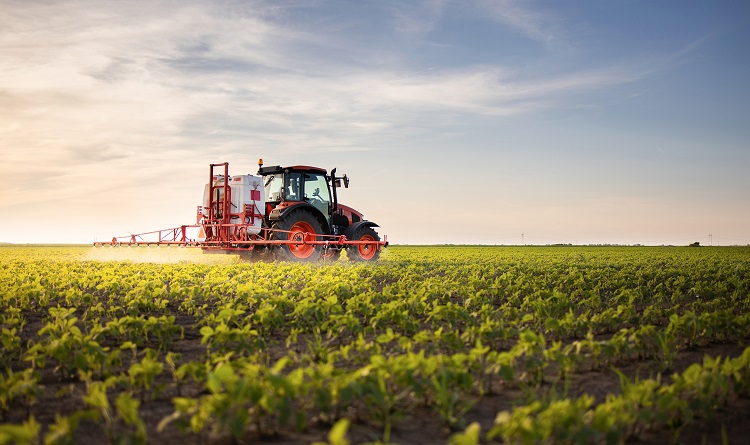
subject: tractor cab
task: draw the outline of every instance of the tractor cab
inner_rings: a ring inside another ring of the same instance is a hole
[[[271,229],[271,235],[276,240],[303,239],[310,241],[319,241],[327,236],[342,236],[343,240],[362,241],[353,248],[357,251],[350,250],[351,258],[369,260],[376,259],[379,254],[379,248],[371,243],[380,241],[373,228],[378,226],[374,222],[366,221],[361,213],[350,207],[338,203],[337,189],[343,187],[348,188],[349,178],[345,175],[341,177],[336,177],[336,169],[331,170],[330,174],[323,168],[301,165],[285,167],[279,166],[263,166],[262,158],[259,162],[258,174],[263,180],[266,202],[264,226]],[[283,258],[297,260],[321,255],[320,249],[313,244],[305,244],[280,245],[279,251]],[[325,247],[324,257],[336,258],[340,252],[340,246]]]
[[[283,202],[290,204],[297,203],[308,203],[321,213],[329,224],[333,208],[333,201],[331,195],[329,180],[325,170],[313,167],[305,166],[284,167],[274,166],[272,167],[261,167],[259,174],[263,175],[267,206],[269,213],[276,207]]]
[[[349,178],[345,175],[337,178],[335,167],[329,175],[325,169],[303,165],[283,167],[279,166],[271,166],[263,167],[262,158],[259,162],[258,175],[263,176],[266,200],[266,213],[269,223],[280,218],[292,208],[313,207],[309,210],[319,218],[324,231],[331,234],[340,234],[350,225],[363,220],[363,214],[350,207],[338,203],[337,189],[349,187]]]

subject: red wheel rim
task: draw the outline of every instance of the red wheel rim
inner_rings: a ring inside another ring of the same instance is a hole
[[[308,241],[315,241],[316,237],[314,229],[310,224],[304,221],[298,221],[290,228],[289,239],[290,240],[301,242]],[[316,246],[311,244],[289,244],[288,247],[291,254],[298,258],[307,258],[311,256],[315,250]]]
[[[368,260],[372,259],[375,255],[377,251],[377,246],[372,244],[358,244],[358,250],[359,256],[364,260]],[[359,241],[376,241],[372,235],[363,235]]]

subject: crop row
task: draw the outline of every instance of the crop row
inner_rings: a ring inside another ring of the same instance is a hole
[[[391,356],[372,355],[369,364],[349,372],[339,370],[330,363],[318,363],[286,370],[291,360],[286,358],[268,367],[243,360],[218,360],[202,379],[206,391],[197,397],[173,397],[174,413],[160,421],[159,430],[173,421],[183,430],[204,438],[229,432],[234,439],[243,438],[251,427],[258,435],[286,428],[304,429],[309,421],[366,418],[383,425],[382,442],[388,443],[393,419],[417,405],[427,406],[448,425],[455,426],[476,401],[471,395],[473,380],[468,370],[477,365],[476,354],[426,357],[423,353]],[[681,374],[673,374],[671,384],[663,384],[660,378],[631,381],[621,374],[621,393],[593,407],[592,396],[535,401],[498,414],[486,438],[502,437],[506,443],[620,443],[640,430],[651,429],[658,425],[672,426],[691,421],[697,415],[706,415],[732,398],[750,395],[750,347],[736,358],[705,357],[703,364],[694,364]],[[107,391],[129,379],[133,386],[153,384],[153,378],[162,368],[148,352],[140,364],[132,366],[127,375],[100,381],[86,380],[85,408],[66,416],[59,416],[45,435],[45,443],[71,443],[81,418],[103,422],[109,442],[125,439],[141,443],[147,440],[145,425],[138,412],[140,401],[130,392],[120,392],[111,406]],[[0,426],[0,433],[21,442],[27,437],[30,443],[39,433],[39,427],[33,416],[23,425]],[[476,436],[477,425],[470,425],[463,434]]]
[[[193,263],[165,264],[83,261],[69,253],[43,258],[30,249],[5,248],[0,265],[0,341],[0,420],[0,438],[28,436],[51,443],[73,443],[99,427],[110,442],[141,442],[178,429],[197,444],[226,436],[235,439],[334,426],[330,435],[340,438],[347,426],[377,431],[377,439],[387,443],[402,420],[420,412],[448,431],[466,429],[449,440],[480,440],[475,408],[491,394],[509,398],[514,408],[501,413],[481,441],[587,443],[606,440],[603,426],[615,421],[618,441],[641,430],[687,422],[701,405],[747,396],[747,350],[741,356],[696,364],[663,384],[658,374],[634,383],[622,378],[620,389],[598,404],[585,393],[559,399],[543,395],[567,391],[577,374],[648,362],[657,373],[676,370],[679,352],[721,344],[747,344],[750,334],[750,257],[748,249],[662,249],[550,248],[546,249],[390,248],[377,264],[302,265],[278,263],[208,265]],[[690,388],[708,374],[726,391],[706,402]],[[39,411],[39,405],[50,402],[50,387],[67,403],[53,419]],[[654,398],[634,404],[633,387],[650,388]],[[570,427],[564,432],[549,426],[561,422]],[[522,425],[532,425],[532,437]]]

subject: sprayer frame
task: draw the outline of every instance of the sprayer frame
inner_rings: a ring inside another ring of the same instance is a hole
[[[273,233],[290,232],[277,229],[262,227],[259,234],[248,235],[248,229],[258,230],[254,223],[256,218],[264,216],[253,205],[246,205],[242,212],[233,215],[241,217],[243,222],[250,218],[250,224],[231,224],[231,189],[229,185],[229,164],[226,162],[217,164],[210,164],[209,174],[208,213],[204,216],[202,206],[198,206],[197,223],[178,227],[122,236],[113,237],[109,242],[93,242],[94,247],[112,246],[173,245],[188,247],[199,247],[205,250],[237,251],[250,251],[258,247],[267,247],[283,245],[317,245],[324,246],[324,251],[330,248],[340,249],[350,246],[370,245],[377,249],[388,245],[387,236],[381,241],[371,240],[362,241],[348,240],[345,235],[306,234],[300,239],[273,239]],[[214,181],[217,166],[223,168],[223,184],[217,185],[219,181]],[[198,230],[198,234],[194,239],[188,236],[189,229]],[[215,198],[215,192],[223,189],[223,196]]]

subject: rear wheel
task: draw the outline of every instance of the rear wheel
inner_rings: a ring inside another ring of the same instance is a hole
[[[273,226],[274,230],[272,240],[289,240],[296,241],[296,243],[285,244],[279,245],[276,249],[276,253],[277,259],[289,261],[316,261],[321,258],[322,250],[321,245],[309,244],[305,244],[305,242],[316,241],[318,236],[322,233],[320,225],[315,217],[306,211],[294,211],[282,220],[277,222]]]
[[[358,244],[347,247],[347,257],[352,261],[376,261],[380,255],[380,246],[376,244]],[[352,239],[354,241],[366,241],[379,242],[380,239],[376,231],[371,227],[362,227],[357,231]]]

